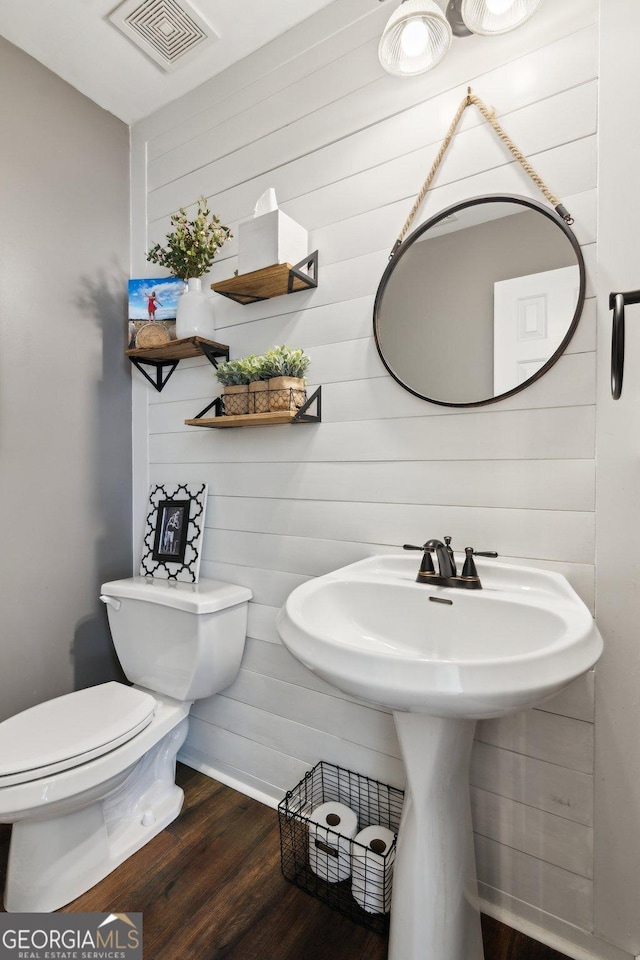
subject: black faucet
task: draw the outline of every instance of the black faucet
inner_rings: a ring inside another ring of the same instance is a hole
[[[430,539],[422,546],[407,544],[403,545],[404,550],[418,550],[423,552],[423,558],[416,579],[418,583],[469,589],[481,589],[482,585],[476,569],[473,557],[478,556],[497,558],[498,554],[493,551],[476,551],[471,547],[465,548],[465,560],[462,573],[458,575],[451,542],[451,536],[446,536],[443,542],[437,539]],[[438,563],[438,572],[436,573],[432,559],[434,552]]]
[[[455,562],[453,558],[453,549],[450,547],[451,537],[445,537],[446,544],[438,539],[430,539],[424,546],[423,550],[435,553],[437,559],[439,576],[446,578],[456,577],[457,572]]]

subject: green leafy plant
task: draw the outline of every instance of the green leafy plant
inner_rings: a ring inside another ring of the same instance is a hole
[[[269,350],[265,355],[261,356],[252,355],[242,358],[226,361],[219,363],[216,372],[217,379],[225,386],[242,385],[261,380],[284,376],[290,377],[303,378],[311,360],[302,349],[293,349],[283,345]]]
[[[147,252],[147,260],[169,269],[173,275],[184,280],[200,277],[208,271],[218,251],[232,235],[230,229],[222,224],[217,216],[211,214],[205,197],[201,196],[198,200],[198,211],[195,220],[189,220],[184,207],[171,216],[171,224],[174,230],[166,235],[166,244],[163,248],[158,242]]]
[[[244,358],[220,362],[216,370],[216,377],[223,386],[228,386],[245,385],[249,383],[248,373]]]
[[[263,363],[263,378],[267,379],[285,376],[287,377],[304,378],[311,359],[300,349],[294,349],[281,345],[273,348],[266,353],[262,359]]]
[[[267,373],[265,376],[265,356],[259,356],[251,355],[241,360],[240,361],[247,376],[249,383],[268,379],[270,375]]]

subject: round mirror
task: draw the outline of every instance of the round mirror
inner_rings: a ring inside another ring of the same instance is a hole
[[[389,373],[406,389],[425,400],[448,406],[475,406],[490,403],[520,391],[544,374],[562,354],[577,326],[585,296],[585,267],[580,248],[572,231],[553,210],[524,197],[500,195],[474,198],[446,208],[414,231],[399,247],[381,279],[374,307],[374,333],[378,351]]]

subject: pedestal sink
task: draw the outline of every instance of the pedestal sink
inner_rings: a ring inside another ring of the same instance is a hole
[[[483,960],[478,908],[468,781],[468,768],[476,721],[531,707],[552,696],[596,663],[602,650],[602,640],[589,612],[563,576],[552,572],[490,561],[477,564],[483,590],[467,591],[415,583],[417,564],[413,556],[392,555],[371,557],[305,583],[293,591],[278,616],[278,631],[290,652],[317,675],[348,694],[392,709],[406,770],[407,786],[395,862],[389,954],[390,960]]]

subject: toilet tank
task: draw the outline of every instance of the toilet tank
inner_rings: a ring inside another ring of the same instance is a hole
[[[229,686],[236,678],[243,654],[246,634],[248,602],[252,595],[248,588],[220,581],[203,579],[194,584],[137,576],[102,584],[101,598],[106,605],[113,642],[124,673],[135,684],[180,700],[190,700],[206,698]]]

